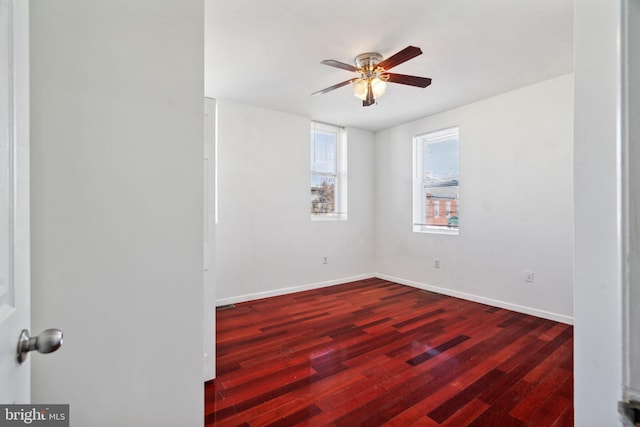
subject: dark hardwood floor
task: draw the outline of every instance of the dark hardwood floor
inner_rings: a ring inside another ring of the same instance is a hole
[[[205,384],[205,422],[207,426],[350,426],[491,426],[573,426],[573,326],[463,300],[426,292],[380,279],[368,279],[352,283],[238,304],[235,308],[217,311],[217,379]]]

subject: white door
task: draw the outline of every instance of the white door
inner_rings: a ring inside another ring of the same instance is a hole
[[[29,201],[28,86],[28,0],[0,0],[0,379],[0,403],[30,403],[30,369],[29,358],[22,364],[18,363],[16,356],[17,343],[21,330],[29,328],[30,313],[29,246]]]

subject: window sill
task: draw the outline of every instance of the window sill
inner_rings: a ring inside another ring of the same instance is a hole
[[[455,235],[459,235],[459,228],[450,228],[438,227],[422,225],[413,225],[413,232],[428,234],[434,234]]]
[[[347,219],[347,215],[346,213],[342,213],[340,214],[325,214],[311,215],[311,221],[316,221],[320,222],[327,221],[346,221]]]

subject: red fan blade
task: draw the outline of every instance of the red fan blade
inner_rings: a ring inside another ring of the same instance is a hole
[[[348,64],[334,60],[325,60],[321,63],[325,65],[331,66],[349,71],[358,72],[358,68]]]
[[[423,53],[419,47],[409,46],[395,54],[379,63],[378,66],[383,68],[384,70],[388,70],[419,55]]]
[[[407,85],[413,86],[420,87],[424,88],[430,85],[432,80],[429,78],[407,75],[390,73],[385,73],[384,75],[388,76],[388,82]]]
[[[322,90],[316,92],[312,94],[312,96],[319,95],[326,93],[333,90],[349,84],[354,82],[359,79],[357,77],[351,79],[326,88]]]

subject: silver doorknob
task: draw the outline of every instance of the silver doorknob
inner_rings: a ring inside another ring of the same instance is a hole
[[[36,350],[40,353],[44,354],[53,352],[60,348],[63,342],[63,333],[58,329],[48,329],[44,331],[39,335],[35,337],[30,337],[28,329],[23,329],[20,335],[17,350],[17,359],[19,363],[23,363],[26,359],[29,352]]]

